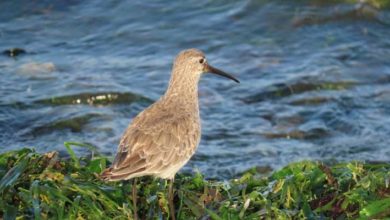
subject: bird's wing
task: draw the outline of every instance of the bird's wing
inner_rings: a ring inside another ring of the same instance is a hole
[[[171,161],[176,163],[190,158],[194,152],[200,136],[199,131],[200,128],[195,118],[188,115],[184,115],[178,116],[172,113],[160,114],[156,118],[156,113],[153,117],[147,116],[148,112],[145,112],[135,119],[121,139],[117,154],[112,166],[111,172],[113,175],[127,177],[136,173],[142,173],[150,175],[157,173],[171,164]]]

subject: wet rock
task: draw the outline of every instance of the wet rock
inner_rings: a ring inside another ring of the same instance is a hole
[[[20,66],[17,71],[22,74],[28,75],[45,74],[50,73],[56,71],[56,69],[55,65],[51,62],[40,63],[36,63],[32,62],[33,63],[27,63]]]
[[[277,132],[273,133],[271,132],[267,133],[263,133],[264,136],[271,139],[285,138],[288,139],[317,139],[322,138],[328,135],[328,131],[325,129],[320,128],[317,128],[306,131],[304,131],[299,129],[295,129],[285,132]]]
[[[33,103],[37,104],[60,105],[75,105],[79,104],[96,105],[123,104],[127,104],[135,102],[152,102],[152,100],[140,95],[131,93],[106,92],[104,93],[84,93],[72,95],[55,97],[47,99],[38,100]]]
[[[274,99],[285,97],[296,94],[299,94],[310,91],[323,90],[344,90],[349,88],[355,85],[355,82],[347,81],[342,81],[338,82],[298,82],[290,84],[278,84],[273,86],[265,91],[248,97],[243,99],[244,102],[249,104],[254,103],[260,102],[265,100]]]
[[[21,55],[21,54],[25,54],[27,52],[24,49],[20,48],[13,48],[5,50],[2,53],[7,56],[11,57],[15,57]]]
[[[334,7],[330,14],[324,15],[308,15],[301,17],[293,19],[292,24],[295,27],[299,27],[309,25],[314,25],[323,24],[331,22],[339,22],[345,20],[370,20],[377,21],[383,23],[379,17],[379,11],[376,6],[369,2],[360,2],[346,10],[339,10],[339,7]]]
[[[292,105],[317,105],[325,103],[330,101],[330,98],[324,97],[310,97],[306,98],[303,98],[294,100],[289,103]]]
[[[31,133],[35,136],[41,135],[47,133],[52,132],[55,130],[63,130],[68,129],[72,132],[79,132],[82,130],[83,126],[87,124],[92,118],[95,118],[99,116],[98,114],[88,114],[84,115],[71,118],[50,122],[41,126],[37,127],[34,128]]]

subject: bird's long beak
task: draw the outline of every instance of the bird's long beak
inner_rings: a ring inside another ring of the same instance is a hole
[[[212,73],[218,75],[228,78],[236,82],[236,83],[240,83],[240,81],[233,76],[223,71],[211,66],[212,65],[206,64],[206,72]]]

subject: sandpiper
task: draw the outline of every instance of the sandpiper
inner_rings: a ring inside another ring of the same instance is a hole
[[[176,219],[173,204],[173,181],[176,173],[188,162],[195,151],[200,141],[201,131],[198,98],[198,83],[203,73],[212,73],[226,77],[238,83],[240,82],[235,77],[209,65],[204,54],[200,50],[194,49],[188,49],[179,53],[174,62],[170,82],[165,94],[157,101],[136,116],[123,134],[118,147],[117,154],[112,165],[101,174],[102,178],[108,181],[114,181],[125,180],[148,175],[170,180],[169,189],[169,197],[170,215],[172,219]],[[137,218],[136,203],[136,179],[134,179],[132,195],[133,199],[134,217]]]

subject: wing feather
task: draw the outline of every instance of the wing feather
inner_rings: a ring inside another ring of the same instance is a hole
[[[118,152],[110,169],[111,180],[127,179],[138,176],[149,175],[157,175],[165,170],[172,170],[171,167],[175,164],[188,161],[198,144],[200,139],[200,126],[197,120],[199,120],[198,115],[184,114],[173,114],[169,113],[173,111],[162,111],[167,113],[163,114],[153,114],[153,109],[147,109],[135,118],[132,123],[128,128],[122,138],[118,147]]]

